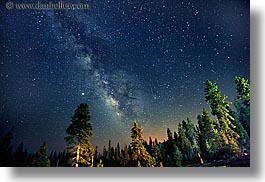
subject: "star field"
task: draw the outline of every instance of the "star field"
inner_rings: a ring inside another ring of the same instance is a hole
[[[197,115],[201,112],[203,107],[209,108],[204,100],[204,84],[207,78],[217,83],[222,93],[228,95],[231,102],[235,97],[234,76],[242,76],[249,79],[249,1],[195,1],[181,0],[167,1],[150,0],[145,2],[139,1],[105,0],[101,1],[82,1],[90,4],[90,10],[5,10],[5,5],[1,3],[0,39],[1,43],[0,56],[0,107],[1,125],[0,132],[4,133],[14,125],[14,143],[18,144],[23,141],[28,151],[35,151],[43,141],[47,142],[50,149],[55,149],[61,151],[65,148],[65,131],[75,110],[80,103],[88,103],[92,117],[91,121],[95,135],[92,140],[93,145],[103,146],[108,144],[109,138],[114,143],[118,142],[122,144],[130,142],[130,131],[134,118],[138,119],[140,127],[144,129],[144,137],[152,136],[157,137],[160,141],[166,138],[166,128],[177,129],[177,123],[190,116],[195,123]]]

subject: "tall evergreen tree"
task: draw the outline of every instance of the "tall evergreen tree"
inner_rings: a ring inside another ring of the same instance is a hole
[[[112,148],[111,145],[111,140],[109,140],[108,149],[106,159],[106,166],[109,167],[110,167],[112,163],[111,159],[112,161],[112,157],[111,148]]]
[[[50,166],[53,167],[59,167],[59,158],[56,151],[52,151],[49,156],[50,162]]]
[[[152,157],[151,156],[147,151],[143,144],[144,142],[142,131],[138,126],[138,124],[136,120],[134,121],[134,125],[131,130],[131,136],[132,142],[131,140],[132,156],[132,161],[134,166],[139,166],[139,165],[143,167],[150,167],[154,166],[154,162]]]
[[[114,147],[111,147],[110,154],[110,165],[108,166],[114,167],[115,165],[115,151]]]
[[[237,112],[231,110],[231,108],[228,108],[231,114],[234,118],[234,123],[236,127],[234,129],[235,132],[240,136],[238,140],[239,143],[242,148],[245,148],[243,147],[249,144],[249,136],[245,128],[244,128],[242,123],[240,122],[239,115]]]
[[[154,145],[156,146],[153,146],[151,150],[151,154],[154,159],[154,165],[155,167],[159,167],[161,162],[162,162],[162,155],[160,149],[158,145]]]
[[[228,109],[231,104],[232,103],[226,101],[227,97],[226,95],[222,96],[221,97],[221,92],[219,91],[218,86],[212,83],[211,81],[207,80],[206,83],[205,93],[206,95],[205,97],[207,102],[210,103],[211,110],[213,115],[217,116],[217,120],[219,125],[219,134],[221,138],[223,144],[223,148],[222,148],[224,152],[234,153],[236,154],[240,152],[240,147],[239,149],[237,138],[238,140],[239,136],[233,129],[237,126],[234,125],[234,119]]]
[[[115,150],[113,146],[112,148],[111,141],[110,139],[109,142],[108,149],[105,161],[106,167],[111,167],[115,166]]]
[[[119,166],[120,164],[120,157],[119,152],[117,146],[114,150],[114,154],[115,162],[114,161],[115,165],[113,166]]]
[[[32,166],[37,167],[50,167],[50,161],[48,157],[48,147],[45,141],[40,147],[36,154],[33,157],[33,161]]]
[[[119,141],[117,144],[118,157],[119,155],[120,157],[120,153],[121,151]]]
[[[194,153],[193,155],[193,150],[191,144],[186,135],[182,125],[183,124],[179,123],[178,128],[179,139],[180,145],[179,144],[181,152],[183,156],[183,158],[186,162],[189,161],[189,162],[193,159]]]
[[[247,132],[240,121],[239,120],[237,116],[235,116],[235,123],[236,129],[235,127],[235,132],[240,136],[238,140],[241,146],[244,146],[248,144],[249,142],[249,137]]]
[[[157,138],[155,138],[154,145],[158,145],[159,144]]]
[[[124,167],[129,166],[131,158],[130,160],[130,157],[129,150],[126,144],[125,145],[123,150],[121,150],[121,166]]]
[[[177,141],[178,137],[177,133],[178,132],[174,131],[174,140]]]
[[[203,111],[201,115],[198,115],[198,122],[200,133],[199,142],[200,140],[200,148],[203,155],[203,157],[213,157],[219,150],[221,146],[219,134],[217,128],[216,130],[216,125],[205,108],[203,108]]]
[[[236,90],[237,94],[237,98],[235,102],[235,106],[237,110],[238,114],[238,118],[239,120],[242,124],[246,131],[247,131],[248,135],[250,135],[250,85],[248,82],[248,80],[241,77],[236,77],[235,80]]]
[[[152,153],[153,143],[151,136],[149,138],[149,143],[147,147],[147,150],[150,155]]]
[[[167,129],[167,134],[168,140],[172,140],[173,138],[173,136],[171,131],[168,127]]]
[[[98,164],[100,159],[98,158],[100,157],[99,154],[98,150],[98,146],[95,146],[94,155],[94,166],[95,168],[97,163]]]
[[[187,118],[187,122],[185,122],[185,126],[183,123],[183,127],[185,131],[185,133],[190,142],[193,143],[193,142],[196,138],[195,127],[191,119],[189,118]]]
[[[162,163],[165,165],[167,165],[167,160],[166,162],[167,156],[165,147],[164,143],[165,145],[164,141],[163,143],[160,143],[156,145],[159,147],[160,152],[162,156]]]
[[[180,145],[177,146],[176,142],[177,142],[179,138],[178,137],[176,133],[177,132],[174,132],[174,136],[175,138],[173,140],[173,136],[171,131],[168,127],[167,132],[168,140],[165,142],[164,142],[166,154],[166,156],[164,156],[166,160],[164,162],[167,167],[170,167],[181,166],[182,155],[180,151],[178,146],[182,146]],[[177,140],[175,139],[176,137],[177,139]]]
[[[243,105],[247,107],[251,106],[250,105],[250,85],[247,79],[240,77],[235,77],[236,90],[238,95],[237,98],[241,100]]]
[[[104,165],[108,164],[107,158],[108,154],[105,144],[103,147],[103,164],[106,164]]]
[[[198,137],[196,131],[195,126],[194,124],[190,118],[187,118],[187,122],[185,126],[184,128],[184,125],[183,124],[184,129],[185,129],[185,133],[187,137],[191,144],[192,150],[193,150],[191,158],[194,159],[197,155],[199,151],[199,146],[198,141],[197,143]]]
[[[72,122],[69,126],[66,131],[67,135],[65,138],[68,147],[68,151],[72,154],[72,159],[71,157],[70,163],[76,167],[78,167],[80,163],[84,166],[93,166],[93,156],[94,150],[90,140],[90,137],[94,135],[92,131],[92,126],[89,122],[91,118],[89,110],[88,105],[83,103],[79,105],[74,114],[71,121]]]
[[[175,143],[174,143],[173,147],[173,151],[172,156],[174,157],[172,157],[174,162],[174,166],[179,167],[182,165],[181,163],[183,156],[182,158],[182,153],[181,152]]]

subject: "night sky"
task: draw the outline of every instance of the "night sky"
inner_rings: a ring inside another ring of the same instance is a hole
[[[160,141],[166,138],[166,129],[177,130],[177,124],[188,117],[192,118],[195,123],[197,115],[201,113],[203,107],[209,108],[204,98],[204,84],[207,79],[217,83],[222,93],[229,96],[228,100],[233,101],[235,97],[234,76],[242,76],[249,79],[249,38],[250,32],[249,23],[250,19],[249,6],[249,1],[235,0],[230,1],[180,0],[100,0],[84,1],[80,3],[89,3],[90,10],[7,10],[3,1],[1,2],[0,27],[0,134],[6,133],[13,125],[15,127],[13,143],[16,147],[23,140],[25,148],[34,153],[45,140],[51,150],[63,151],[66,147],[64,139],[66,129],[75,110],[80,103],[88,103],[92,117],[91,121],[95,135],[92,140],[93,145],[102,148],[111,139],[114,146],[118,141],[122,145],[130,142],[130,130],[136,117],[146,139],[150,136],[155,137]]]

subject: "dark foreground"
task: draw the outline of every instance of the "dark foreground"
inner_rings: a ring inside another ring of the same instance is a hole
[[[235,158],[224,160],[214,160],[213,162],[209,163],[205,163],[201,165],[192,165],[188,167],[250,167],[250,156],[248,155],[244,155],[246,156],[241,156],[237,158]]]

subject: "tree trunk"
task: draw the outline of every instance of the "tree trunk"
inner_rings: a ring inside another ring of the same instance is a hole
[[[78,167],[79,159],[80,147],[80,143],[78,143],[77,148],[77,154],[76,159],[76,163],[75,167]]]
[[[200,160],[200,163],[201,165],[205,163],[204,162],[199,152],[197,153]]]
[[[93,167],[94,160],[94,156],[92,156],[91,163],[90,167]]]

